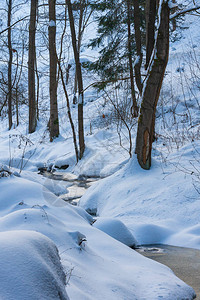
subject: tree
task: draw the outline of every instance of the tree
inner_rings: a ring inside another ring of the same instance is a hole
[[[135,72],[135,78],[138,89],[140,93],[140,96],[142,93],[143,85],[141,75],[141,68],[143,55],[142,52],[142,35],[141,26],[142,28],[141,19],[141,11],[140,7],[139,2],[138,0],[132,0],[133,4],[134,10],[133,8],[134,18],[134,26],[135,36],[136,50],[137,58],[135,62],[134,68]]]
[[[49,84],[50,94],[50,120],[49,124],[50,128],[50,141],[53,141],[54,138],[59,136],[59,122],[58,115],[57,94],[57,79],[56,81],[57,73],[57,64],[56,43],[56,10],[55,8],[56,4],[56,0],[49,0],[49,46],[50,68],[50,80]]]
[[[144,31],[144,22],[142,22],[142,13],[143,1],[123,0],[118,1],[114,0],[100,0],[91,5],[97,10],[98,34],[96,38],[92,40],[89,46],[95,47],[98,46],[102,46],[99,58],[94,62],[90,64],[89,69],[96,71],[100,76],[102,80],[102,84],[98,84],[99,89],[104,89],[109,84],[117,82],[116,87],[120,86],[119,81],[125,79],[128,81],[130,88],[130,93],[132,101],[132,108],[131,110],[134,117],[138,116],[137,92],[135,88],[135,82],[140,95],[142,91],[142,84],[140,67],[142,62],[142,31]]]
[[[153,49],[151,43],[147,40],[147,49],[148,53],[147,57],[148,69],[148,75],[143,93],[142,101],[138,123],[137,135],[136,144],[136,152],[138,161],[141,167],[148,170],[151,166],[151,154],[154,131],[155,123],[155,116],[156,108],[159,97],[166,68],[168,60],[169,48],[169,10],[168,1],[160,0],[158,11],[160,13],[158,16],[158,26],[157,35]],[[147,35],[147,39],[151,38],[155,27],[151,25],[151,30],[148,26]],[[149,17],[151,13],[149,9],[148,11]],[[154,57],[151,62],[150,57]],[[150,54],[149,46],[152,52]],[[150,2],[152,1],[148,0]]]
[[[12,7],[12,0],[9,0],[8,3],[8,17],[7,21],[8,31],[8,49],[9,53],[8,68],[8,91],[7,95],[8,99],[8,111],[9,127],[9,131],[12,127],[12,123],[13,125],[12,118],[12,66],[13,54],[12,45],[11,26]]]
[[[94,10],[90,9],[90,4],[89,6],[90,1],[86,0],[76,0],[78,1],[74,2],[72,7],[78,12],[78,22],[77,39],[77,50],[80,57],[81,46],[84,32],[87,26],[93,11]],[[77,98],[76,96],[78,88],[77,75],[75,72],[74,89],[73,105],[77,103]]]
[[[100,89],[106,87],[106,82],[116,82],[120,78],[126,76],[126,78],[130,71],[127,66],[129,62],[128,57],[130,51],[132,56],[131,60],[134,59],[134,51],[133,38],[129,39],[129,47],[132,47],[128,51],[128,29],[130,29],[127,24],[128,19],[127,8],[130,7],[129,0],[119,0],[121,1],[113,0],[99,0],[91,4],[92,8],[96,10],[96,18],[98,27],[97,30],[97,37],[91,40],[89,46],[93,48],[96,47],[101,47],[100,54],[97,60],[89,65],[89,69],[96,71],[102,80],[102,85],[98,85]],[[130,22],[132,25],[132,17]]]
[[[28,16],[24,16],[24,11],[23,9],[25,0],[24,1],[12,0],[13,1],[3,0],[0,5],[0,23],[1,28],[0,37],[0,49],[1,47],[0,58],[1,63],[0,66],[0,114],[7,114],[9,123],[9,129],[12,129],[13,124],[19,126],[19,108],[20,104],[25,102],[27,98],[26,86],[27,68],[23,66],[23,61],[25,56],[26,32],[26,24],[25,20]],[[5,13],[8,16],[5,19]],[[16,118],[14,117],[16,112]]]
[[[78,123],[79,143],[79,158],[81,159],[83,156],[85,148],[84,133],[83,112],[84,95],[83,88],[83,84],[81,66],[79,54],[78,47],[76,39],[76,34],[75,30],[74,19],[72,9],[72,5],[70,0],[66,0],[66,4],[68,8],[68,12],[70,25],[71,34],[73,50],[76,67],[76,73],[78,85],[78,94],[79,92],[78,101]]]
[[[37,12],[38,0],[31,0],[30,20],[29,31],[29,49],[28,70],[28,80],[29,100],[29,133],[33,133],[35,131],[37,123],[36,105],[35,84],[35,63],[36,58],[35,45],[36,22],[36,16]]]
[[[138,113],[139,109],[137,103],[135,92],[134,75],[133,69],[132,52],[132,44],[131,27],[131,9],[130,0],[127,0],[127,18],[128,36],[128,52],[129,68],[131,87],[132,105],[133,109],[133,116],[136,117],[138,116]]]
[[[146,69],[147,69],[149,65],[155,42],[155,29],[156,11],[157,7],[156,3],[159,2],[156,0],[147,0],[146,3],[146,9],[145,13],[146,21],[146,67],[145,65]]]

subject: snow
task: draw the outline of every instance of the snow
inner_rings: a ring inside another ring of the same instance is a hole
[[[168,0],[168,5],[170,9],[176,8],[177,7],[177,3],[175,3],[170,0],[169,2]]]
[[[162,296],[166,299],[172,299],[176,296],[182,299],[192,299],[193,290],[174,275],[170,269],[144,257],[122,243],[102,232],[106,231],[119,240],[123,237],[125,244],[133,243],[134,239],[132,235],[121,222],[114,220],[100,220],[96,222],[96,227],[102,227],[103,231],[92,226],[93,220],[81,207],[73,207],[59,199],[41,184],[22,177],[11,176],[0,178],[1,193],[0,198],[0,233],[0,245],[4,245],[4,240],[9,241],[9,251],[2,251],[1,262],[10,261],[14,270],[15,278],[22,278],[33,286],[37,286],[35,293],[40,293],[40,278],[34,270],[36,262],[42,267],[41,261],[45,260],[45,265],[50,271],[52,265],[50,259],[55,256],[48,254],[48,248],[53,248],[55,253],[57,245],[68,284],[66,288],[69,298],[78,300],[87,299],[114,299],[157,299]],[[9,289],[9,300],[20,292],[20,299],[28,299],[26,288],[20,289]],[[13,284],[7,279],[12,277],[9,268],[4,268],[4,277],[7,284]],[[11,259],[10,251],[15,259],[17,254],[19,264],[23,264],[28,267],[20,268]],[[57,262],[58,268],[55,278],[62,278],[63,274]],[[46,285],[46,293],[53,294],[51,286]],[[116,237],[116,228],[119,232]],[[59,289],[56,284],[55,291]],[[45,255],[50,257],[48,261]],[[61,282],[59,288],[63,288]],[[43,277],[43,271],[40,276]]]
[[[63,299],[84,300],[117,299],[121,300],[192,299],[195,291],[175,276],[169,268],[144,257],[129,247],[136,245],[161,243],[200,249],[200,216],[199,155],[200,151],[199,134],[199,90],[196,69],[190,70],[192,64],[190,60],[193,50],[198,57],[199,31],[199,24],[186,17],[186,23],[191,27],[182,32],[182,38],[172,44],[167,72],[157,112],[156,129],[158,139],[153,146],[152,167],[150,171],[141,170],[134,155],[130,160],[128,152],[129,144],[125,127],[121,129],[122,147],[120,147],[117,130],[121,125],[114,119],[112,106],[91,87],[84,94],[84,117],[86,150],[83,158],[77,165],[72,140],[72,135],[67,116],[67,109],[63,93],[58,90],[60,126],[60,136],[50,144],[46,126],[48,119],[48,99],[42,99],[40,105],[41,113],[36,132],[28,135],[27,106],[20,107],[20,125],[8,131],[7,119],[1,120],[0,129],[0,256],[1,276],[0,299],[58,299],[58,293],[62,293]],[[82,177],[91,177],[101,179],[92,185],[82,197],[78,207],[72,206],[62,200],[63,195],[76,195],[81,196],[83,191],[73,183]],[[48,178],[38,174],[38,168],[45,167],[49,170],[69,164],[67,170],[57,170],[55,175],[63,176],[64,181]],[[81,61],[87,61],[87,57],[92,60],[97,57],[97,50],[82,50]],[[84,78],[84,86],[90,85],[91,81],[98,81],[83,70]],[[77,130],[77,107],[72,105],[72,115]],[[87,36],[95,36],[94,23],[87,30]],[[45,92],[48,87],[46,78],[40,80]],[[183,97],[183,83],[185,87],[188,79],[193,89],[185,88]],[[71,73],[75,70],[74,59],[68,60],[72,64]],[[136,131],[137,121],[132,130],[133,141]],[[92,217],[85,210],[98,214]],[[119,100],[123,99],[123,93],[118,93]],[[55,21],[50,21],[49,26],[55,26]],[[74,73],[70,74],[73,82]],[[73,95],[69,93],[70,101]],[[191,113],[192,120],[188,121]]]
[[[31,299],[44,299],[48,300],[59,299],[67,300],[69,299],[66,293],[65,286],[65,274],[62,267],[56,246],[52,241],[45,236],[34,231],[30,231],[16,230],[17,231],[0,232],[0,279],[1,283],[0,288],[0,298],[6,300],[22,299],[26,300]]]
[[[49,23],[49,27],[56,27],[56,24],[54,20],[50,20]]]
[[[191,153],[195,153],[193,146],[189,144],[179,151],[179,163],[173,163],[174,155],[169,156],[170,164],[163,165],[157,161],[153,160],[152,168],[151,172],[143,170],[138,165],[135,155],[124,168],[111,176],[100,181],[92,186],[81,199],[80,206],[89,211],[96,211],[98,216],[105,217],[117,218],[123,222],[133,234],[139,244],[151,244],[162,243],[180,246],[192,247],[200,250],[200,239],[199,230],[191,231],[191,228],[200,222],[200,217],[199,204],[200,196],[198,192],[194,187],[195,175],[191,162]],[[194,147],[199,152],[200,146],[197,142]]]
[[[110,236],[124,244],[130,247],[135,247],[137,243],[135,239],[131,233],[128,229],[121,221],[117,219],[105,218],[100,218],[96,220],[93,226],[108,234]]]

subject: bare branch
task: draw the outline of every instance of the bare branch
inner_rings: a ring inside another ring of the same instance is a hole
[[[0,32],[0,34],[2,34],[8,30],[9,29],[16,25],[18,23],[30,17],[28,16],[26,16],[21,19],[15,22],[11,25]]]

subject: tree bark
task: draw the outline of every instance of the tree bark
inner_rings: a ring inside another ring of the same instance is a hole
[[[12,8],[12,0],[9,0],[8,5],[8,18],[7,22],[8,28],[8,49],[9,53],[8,70],[8,111],[9,127],[9,131],[12,127],[12,89],[12,62],[13,58],[12,47],[11,27],[10,28],[11,24]]]
[[[134,76],[133,70],[132,53],[132,49],[131,32],[131,24],[130,15],[131,17],[130,8],[130,0],[127,0],[127,17],[128,35],[128,53],[129,65],[129,69],[131,85],[131,89],[132,103],[133,113],[133,117],[137,117],[138,115],[139,108],[138,107],[136,98],[135,93]]]
[[[54,138],[59,136],[59,123],[58,115],[57,94],[57,83],[56,79],[57,71],[57,64],[56,43],[56,15],[55,10],[56,0],[49,0],[49,46],[50,68],[50,84],[49,82],[50,93],[50,141],[53,141]]]
[[[16,124],[18,127],[19,123],[19,107],[18,102],[19,104],[18,97],[18,87],[16,87]]]
[[[146,3],[145,15],[146,17],[146,64],[145,68],[147,69],[150,62],[151,57],[154,46],[155,40],[155,26],[156,10],[156,6],[157,0],[147,0]]]
[[[70,0],[66,0],[66,2],[68,9],[69,18],[71,34],[74,57],[76,66],[76,70],[78,85],[79,98],[78,101],[78,123],[79,143],[79,158],[81,159],[83,156],[85,148],[84,133],[83,111],[84,95],[83,91],[83,87],[82,74],[80,61],[79,54],[77,47],[76,35],[73,15],[71,2]]]
[[[85,6],[85,0],[80,0],[79,11],[79,21],[78,32],[77,49],[77,50],[80,58],[80,54],[81,44],[83,30],[82,32],[83,15]],[[75,72],[74,87],[74,93],[73,104],[76,104],[77,102],[76,95],[78,87],[77,75]]]
[[[141,96],[143,87],[141,76],[141,67],[143,55],[142,53],[141,40],[141,27],[140,14],[139,1],[137,0],[133,0],[134,14],[134,23],[135,37],[136,47],[137,59],[134,67],[135,73],[135,78],[137,87]]]
[[[169,9],[168,2],[162,2],[160,20],[157,38],[155,47],[156,47],[153,60],[151,65],[144,92],[141,107],[140,114],[138,122],[138,126],[136,144],[136,152],[138,161],[142,168],[147,169],[151,168],[151,154],[153,138],[154,127],[155,121],[155,113],[158,100],[168,60],[169,48]]]
[[[35,84],[35,63],[36,58],[35,45],[36,22],[36,18],[37,10],[38,0],[31,0],[30,20],[29,31],[29,49],[28,70],[28,81],[29,101],[29,133],[31,133],[35,132],[37,124],[37,118],[36,109],[37,105],[36,105]]]

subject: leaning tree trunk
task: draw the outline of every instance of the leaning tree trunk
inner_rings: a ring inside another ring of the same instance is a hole
[[[80,61],[79,54],[77,47],[76,36],[74,21],[71,2],[70,0],[66,0],[66,2],[68,9],[69,18],[71,34],[73,50],[74,52],[74,57],[76,66],[76,70],[78,85],[79,98],[78,101],[78,123],[79,143],[79,152],[80,150],[79,156],[80,160],[83,156],[85,148],[84,133],[83,114],[83,101],[84,103],[83,87],[82,74]]]
[[[37,107],[36,103],[35,86],[35,63],[36,58],[35,49],[35,42],[36,24],[36,20],[37,8],[38,0],[31,0],[30,20],[29,31],[29,49],[28,70],[28,81],[29,101],[29,133],[31,133],[35,132],[37,123],[36,107]]]
[[[50,91],[50,123],[49,121],[50,129],[50,141],[53,141],[54,138],[59,136],[59,124],[58,115],[57,94],[57,83],[56,79],[57,69],[57,64],[56,43],[56,19],[55,8],[56,0],[49,0],[49,45],[50,67],[50,87],[49,85]]]
[[[9,127],[9,131],[11,128],[13,123],[12,122],[12,65],[13,55],[12,48],[11,31],[11,24],[12,6],[12,0],[9,0],[8,5],[8,18],[7,22],[8,28],[8,49],[9,53],[8,70],[8,107],[8,111]]]
[[[136,144],[136,152],[139,164],[145,169],[149,169],[151,165],[151,154],[153,138],[154,127],[155,121],[155,113],[158,100],[168,60],[169,48],[169,9],[168,2],[162,1],[158,32],[155,48],[154,58],[151,65],[149,69],[149,74],[143,95],[138,125]]]

